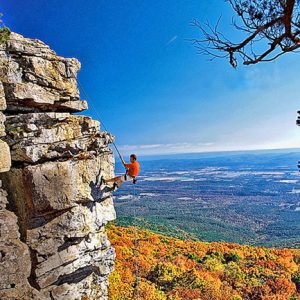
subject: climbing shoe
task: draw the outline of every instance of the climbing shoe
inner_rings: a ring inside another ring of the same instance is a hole
[[[113,186],[112,191],[115,191],[113,192],[117,191],[117,190],[119,187],[117,183],[118,182],[114,182]]]
[[[105,184],[105,181],[102,175],[100,181],[100,186],[103,184]]]

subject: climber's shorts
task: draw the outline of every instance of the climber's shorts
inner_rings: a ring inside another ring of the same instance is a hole
[[[124,174],[122,177],[122,180],[125,181],[133,181],[134,179],[134,177],[132,177],[128,174]]]

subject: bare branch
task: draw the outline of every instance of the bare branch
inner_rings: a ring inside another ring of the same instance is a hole
[[[213,27],[209,22],[203,24],[196,20],[192,21],[192,25],[199,29],[202,38],[192,40],[193,44],[205,55],[210,55],[215,58],[227,58],[233,67],[237,67],[238,59],[241,59],[244,65],[255,64],[259,62],[273,60],[285,53],[294,51],[300,47],[300,0],[228,0],[228,1],[239,18],[239,22],[233,18],[232,24],[235,29],[242,32],[247,35],[243,40],[237,43],[231,41],[223,35],[219,28],[221,16]],[[266,49],[260,53],[262,49]]]

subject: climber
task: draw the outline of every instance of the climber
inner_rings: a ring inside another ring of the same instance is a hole
[[[105,184],[114,182],[113,183],[113,190],[117,189],[121,186],[124,181],[131,181],[135,184],[136,183],[136,179],[138,175],[140,167],[140,165],[137,160],[137,156],[135,154],[131,154],[130,157],[130,163],[128,164],[126,163],[121,155],[119,155],[120,158],[122,163],[126,170],[126,172],[123,176],[119,176],[109,179],[105,180],[102,176],[101,179],[101,184],[102,182]]]

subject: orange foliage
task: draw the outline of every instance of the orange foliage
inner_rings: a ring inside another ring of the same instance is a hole
[[[196,299],[205,300],[249,300],[253,299],[270,300],[297,299],[300,294],[291,278],[300,268],[300,250],[274,249],[229,243],[212,243],[189,241],[185,241],[153,233],[146,230],[138,230],[138,254],[139,276],[138,291],[135,287],[135,280],[134,232],[132,228],[124,228],[111,225],[108,230],[109,238],[116,250],[117,257],[115,264],[115,270],[111,275],[109,279],[110,284],[109,299],[114,300],[136,299],[157,300],[177,300],[181,299],[190,300]]]

